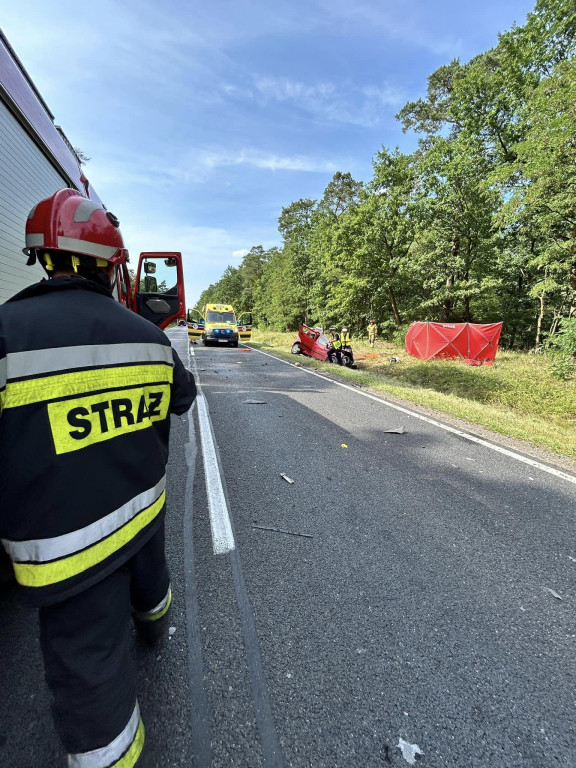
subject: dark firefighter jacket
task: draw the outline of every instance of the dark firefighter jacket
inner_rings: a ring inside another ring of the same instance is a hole
[[[170,413],[185,413],[197,394],[194,380],[171,347],[167,336],[158,328],[116,302],[105,288],[78,278],[58,278],[28,287],[0,307],[0,540],[12,560],[17,581],[25,587],[33,602],[40,605],[60,601],[85,589],[126,562],[163,524]]]

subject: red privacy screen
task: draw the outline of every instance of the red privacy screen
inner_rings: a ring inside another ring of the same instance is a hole
[[[454,324],[429,322],[414,322],[406,335],[405,348],[407,353],[412,356],[427,360],[435,358],[459,358],[470,364],[490,363],[495,359],[503,322],[488,324],[458,323]]]

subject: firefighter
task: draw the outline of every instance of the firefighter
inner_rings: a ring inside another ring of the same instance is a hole
[[[368,333],[368,338],[370,346],[374,346],[377,336],[377,327],[374,319],[370,319],[369,324],[367,329]]]
[[[111,288],[117,266],[128,258],[116,217],[74,190],[64,189],[37,204],[26,222],[26,249],[29,266],[38,260],[50,278],[23,290],[0,307],[0,539],[12,561],[15,576],[28,598],[39,608],[40,638],[47,681],[53,695],[55,724],[68,755],[68,765],[78,768],[132,767],[146,765],[144,728],[136,698],[135,674],[129,654],[131,612],[137,631],[150,643],[165,635],[172,597],[164,547],[165,492],[170,413],[184,414],[196,395],[196,385],[161,330],[113,300]]]
[[[341,350],[342,344],[338,333],[336,327],[332,326],[329,330],[331,335],[327,349],[327,359],[329,363],[333,363],[333,357],[335,354],[337,362],[341,366],[342,364],[342,355]]]

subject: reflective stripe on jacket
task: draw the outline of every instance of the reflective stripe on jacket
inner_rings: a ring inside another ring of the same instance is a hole
[[[60,278],[29,287],[0,308],[0,538],[13,563],[16,577],[38,604],[46,604],[76,594],[125,562],[163,523],[170,412],[182,413],[190,407],[196,392],[193,377],[187,372],[162,331],[115,302],[106,290],[88,280]]]

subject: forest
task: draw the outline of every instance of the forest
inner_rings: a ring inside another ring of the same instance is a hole
[[[417,132],[418,148],[410,155],[384,146],[373,159],[373,177],[367,182],[356,181],[347,171],[336,172],[319,199],[299,199],[283,207],[277,222],[283,245],[268,250],[254,245],[238,267],[228,267],[220,279],[201,294],[197,308],[212,300],[232,303],[237,310],[253,310],[255,325],[279,331],[294,330],[302,323],[347,326],[358,333],[374,316],[383,335],[399,342],[413,320],[503,322],[502,344],[509,349],[540,351],[555,346],[572,356],[576,349],[576,7],[574,0],[538,0],[526,23],[499,35],[497,46],[464,63],[454,59],[429,75],[426,97],[406,104],[396,116],[403,130]]]

